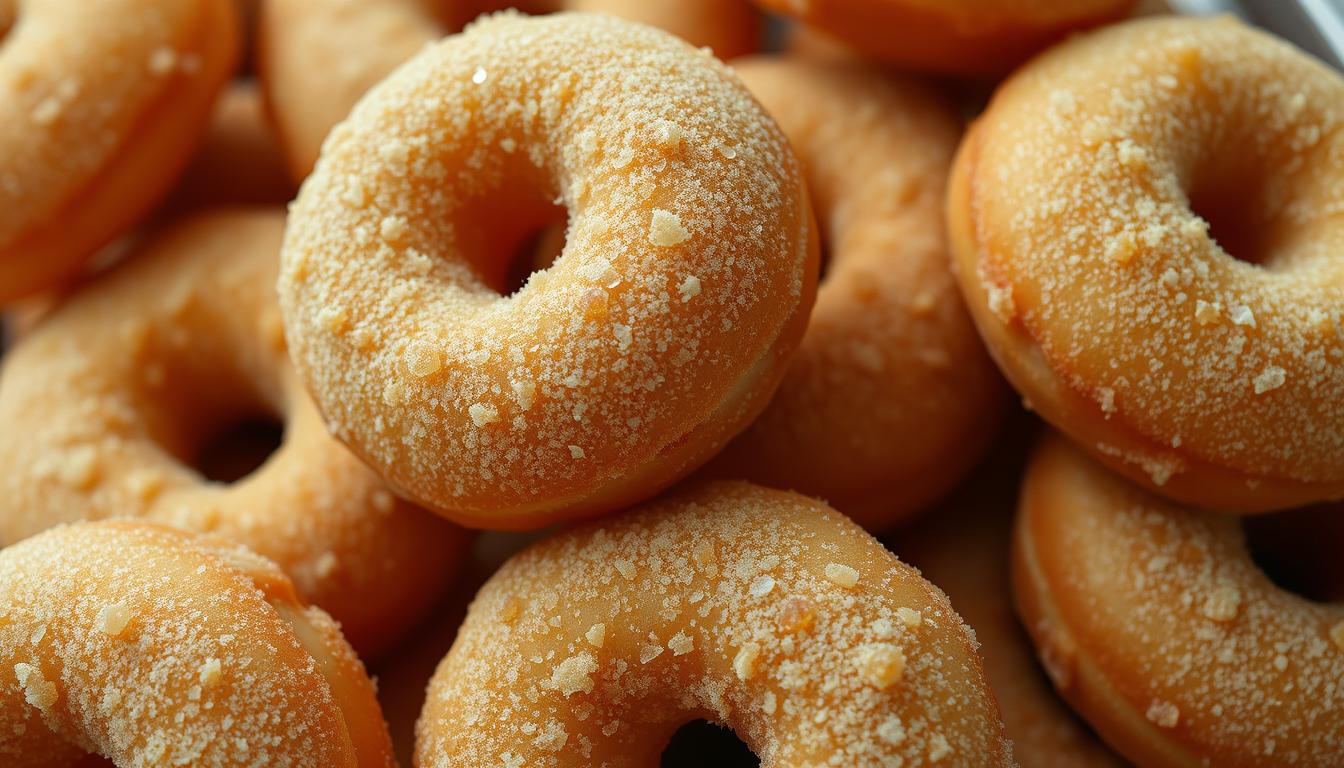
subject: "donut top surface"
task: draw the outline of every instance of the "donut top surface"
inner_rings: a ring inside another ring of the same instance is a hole
[[[476,22],[465,32],[427,50],[373,90],[331,136],[290,217],[280,288],[287,329],[297,365],[334,431],[404,491],[423,502],[426,488],[447,489],[448,507],[464,510],[500,504],[559,505],[649,460],[708,419],[758,367],[808,299],[815,262],[809,252],[809,223],[797,165],[780,132],[723,63],[663,32],[606,16],[565,13],[532,19],[506,12]],[[500,294],[512,244],[563,212],[570,212],[566,246],[557,262],[507,297]]]
[[[1340,299],[1344,281],[1344,134],[1344,79],[1290,46],[1231,20],[1163,19],[1127,23],[1063,44],[1026,67],[1004,85],[974,131],[970,208],[979,250],[978,276],[996,321],[1025,330],[1062,383],[1094,402],[1106,418],[1138,432],[1170,453],[1137,458],[1157,486],[1182,470],[1184,455],[1256,477],[1334,483],[1344,478],[1344,329]]]

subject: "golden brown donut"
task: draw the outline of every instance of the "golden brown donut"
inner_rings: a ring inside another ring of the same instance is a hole
[[[395,763],[370,679],[334,621],[322,610],[306,606],[277,566],[241,547],[159,526],[126,521],[107,521],[59,527],[0,551],[0,759],[11,768],[70,765],[83,753],[103,754],[119,767],[185,765],[215,768],[258,766],[389,768]]]
[[[1106,746],[1058,697],[1035,656],[1035,649],[1014,612],[1009,580],[1011,531],[1023,461],[1018,460],[1025,441],[1015,437],[993,448],[987,460],[972,474],[952,498],[912,526],[904,527],[890,538],[890,547],[904,560],[947,594],[954,608],[975,631],[989,684],[1001,711],[1007,737],[1011,740],[1015,757],[1022,768],[1121,768],[1127,764]],[[1020,419],[1011,425],[1017,433],[1030,434],[1031,430]]]
[[[1344,205],[1343,78],[1287,44],[1233,21],[1168,17],[1131,22],[1070,41],[1033,62],[1005,83],[961,147],[949,197],[949,220],[961,283],[976,322],[1003,370],[1033,408],[1111,468],[1171,499],[1222,510],[1255,513],[1344,495],[1344,327],[1339,297],[1344,289],[1344,225],[1332,212]]]
[[[942,215],[946,178],[961,130],[958,120],[938,97],[913,80],[893,78],[858,62],[823,62],[805,59],[759,58],[735,61],[733,67],[786,133],[802,163],[829,261],[806,334],[769,408],[711,465],[716,472],[821,497],[869,530],[885,529],[904,520],[949,490],[976,461],[993,434],[1005,401],[1002,382],[975,331],[952,274]]]
[[[996,708],[986,686],[972,635],[939,591],[847,519],[812,499],[741,483],[723,483],[693,488],[623,515],[552,537],[511,559],[479,592],[453,647],[435,674],[417,730],[416,764],[422,768],[463,765],[652,766],[673,732],[685,722],[705,717],[731,726],[769,768],[788,766],[995,766],[1012,764]]]
[[[322,159],[291,210],[278,289],[296,367],[337,435],[407,496],[465,525],[501,529],[527,528],[617,509],[647,498],[705,462],[764,408],[801,336],[816,292],[817,246],[801,173],[786,140],[726,66],[665,32],[602,15],[569,13],[535,17],[506,13],[490,17],[424,52],[374,89],[325,145]],[[499,291],[516,243],[556,215],[556,200],[571,213],[567,241],[560,259],[506,298]],[[622,77],[610,76],[617,57]]]
[[[77,274],[91,256],[151,211],[193,152],[215,98],[232,71],[235,59],[236,21],[231,0],[0,0],[0,261],[0,303],[56,286]]]
[[[212,213],[189,219],[155,238],[136,258],[66,300],[5,359],[0,385],[0,542],[11,543],[61,522],[110,517],[139,517],[234,538],[277,562],[294,581],[301,595],[332,613],[361,653],[374,654],[415,622],[448,583],[465,542],[465,533],[395,497],[376,476],[329,435],[288,362],[274,290],[284,216],[270,211]],[[275,418],[284,423],[283,444],[257,471],[232,484],[211,482],[196,470],[213,438],[235,424]]]
[[[1001,74],[1068,33],[1126,16],[1136,0],[904,0],[755,0],[759,6],[815,26],[865,54],[895,64],[954,74]]]
[[[697,46],[707,46],[725,60],[759,49],[761,21],[747,0],[529,0],[518,4],[496,0],[268,0],[261,8],[259,66],[270,106],[285,145],[294,179],[301,180],[312,170],[322,143],[332,128],[347,116],[360,97],[392,71],[448,31],[457,31],[480,14],[515,6],[531,14],[565,10],[601,12],[662,28]]]
[[[1252,560],[1237,518],[1188,510],[1154,496],[1110,473],[1055,434],[1039,446],[1025,478],[1014,542],[1013,581],[1019,609],[1058,691],[1124,756],[1142,766],[1338,767],[1344,744],[1344,593],[1330,603],[1313,602],[1278,588]]]
[[[213,206],[280,206],[293,199],[297,189],[289,177],[284,157],[274,130],[268,120],[259,86],[254,81],[236,81],[222,95],[216,106],[210,126],[191,162],[166,200],[159,216],[170,217]]]

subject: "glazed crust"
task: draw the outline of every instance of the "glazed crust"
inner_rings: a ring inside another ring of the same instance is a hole
[[[1057,689],[1116,750],[1140,765],[1162,767],[1217,765],[1231,768],[1281,766],[1334,766],[1344,745],[1344,603],[1315,603],[1278,588],[1253,562],[1237,519],[1185,509],[1160,499],[1109,473],[1058,435],[1050,435],[1039,446],[1024,482],[1014,543],[1014,589],[1019,609]]]
[[[616,768],[652,765],[678,726],[700,717],[735,729],[767,768],[801,765],[891,766],[1007,766],[1012,758],[969,631],[941,593],[855,525],[820,502],[739,482],[694,487],[621,516],[552,537],[512,558],[479,592],[455,643],[434,677],[417,732],[417,765],[428,768],[451,765],[538,764]]]
[[[706,461],[763,409],[804,329],[815,292],[818,247],[801,173],[784,137],[728,69],[708,54],[652,28],[594,14],[557,14],[532,18],[506,12],[492,17],[424,52],[371,92],[326,144],[322,160],[292,210],[278,286],[295,364],[336,434],[404,494],[463,524],[498,529],[526,528],[617,509],[650,496]],[[571,212],[566,245],[559,259],[508,297],[500,295],[514,246],[557,215],[555,200]],[[621,60],[622,78],[610,77],[613,58]]]
[[[1344,80],[1297,50],[1230,20],[1161,19],[1126,23],[1067,43],[1038,59],[1006,82],[961,146],[949,195],[949,224],[963,292],[991,352],[1030,406],[1115,470],[1177,501],[1234,512],[1266,511],[1338,497],[1344,490],[1344,335],[1337,295],[1344,283],[1344,231],[1327,212],[1344,202],[1344,137],[1332,106],[1344,95]],[[1236,242],[1255,263],[1235,259],[1214,236]],[[1217,232],[1191,207],[1190,198],[1221,224]],[[1253,222],[1251,238],[1236,231],[1239,217]],[[1228,198],[1226,189],[1244,189],[1249,178],[1252,192]]]

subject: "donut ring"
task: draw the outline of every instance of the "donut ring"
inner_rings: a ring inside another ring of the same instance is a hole
[[[513,5],[495,0],[364,0],[355,4],[344,0],[268,0],[262,8],[259,66],[274,117],[284,141],[294,179],[301,180],[312,171],[323,141],[332,128],[348,115],[361,96],[400,65],[447,32],[459,30],[479,14]],[[695,45],[710,47],[724,60],[758,50],[762,20],[745,0],[530,0],[519,5],[525,12],[542,13],[564,10],[602,12],[665,29]]]
[[[763,409],[804,329],[815,291],[817,248],[801,174],[784,137],[722,63],[658,30],[596,14],[560,14],[531,18],[506,12],[486,19],[418,56],[373,90],[328,142],[318,167],[291,210],[279,285],[286,330],[298,369],[334,432],[405,495],[465,525],[514,530],[621,508],[649,496],[705,462]],[[555,218],[554,199],[571,212],[566,247],[557,262],[506,299],[497,292],[514,248],[505,241]],[[622,78],[609,76],[613,60],[621,61]]]
[[[1344,79],[1288,45],[1233,21],[1165,18],[1132,22],[1071,41],[1035,60],[1004,85],[963,144],[950,191],[948,215],[961,282],[979,329],[1007,376],[1035,410],[1114,470],[1176,501],[1228,511],[1253,512],[1300,505],[1344,495],[1344,334],[1339,297],[1344,284],[1344,229],[1333,214],[1344,202],[1344,112]],[[1266,261],[1262,265],[1236,260],[1212,237],[1209,223],[1191,208],[1192,197],[1216,215],[1218,230]],[[1224,198],[1232,188],[1241,201],[1246,178],[1263,180],[1246,211]]]
[[[77,274],[88,258],[150,211],[190,157],[208,120],[213,101],[233,71],[237,31],[232,0],[109,0],[91,4],[82,0],[0,0],[0,156],[0,303],[53,287]]]
[[[912,526],[903,527],[889,544],[901,559],[919,570],[922,576],[946,592],[954,608],[975,631],[989,684],[1002,713],[1005,729],[1020,768],[1123,768],[1128,765],[1094,735],[1056,694],[1036,658],[1034,647],[1012,609],[1012,594],[1008,581],[1013,514],[1022,461],[1018,460],[1020,446],[1013,442],[1010,455],[996,447],[991,459],[947,502]]]
[[[392,767],[391,747],[370,679],[334,621],[319,609],[304,606],[289,580],[271,563],[242,548],[158,526],[125,520],[59,527],[0,551],[0,759],[13,768],[72,764],[84,752],[105,755],[118,766],[185,765],[221,767],[262,765]]]
[[[843,765],[855,768],[932,763],[987,766],[1012,764],[996,708],[987,690],[972,636],[941,593],[855,525],[818,501],[740,482],[707,485],[647,505],[640,510],[558,535],[516,555],[479,591],[451,651],[436,671],[417,730],[417,766],[470,765],[633,766],[654,764],[673,732],[686,721],[705,718],[728,724],[767,766]]]
[[[1110,474],[1056,435],[1040,445],[1025,478],[1015,538],[1013,581],[1019,609],[1058,690],[1121,754],[1143,766],[1337,766],[1344,745],[1344,602],[1316,604],[1278,588],[1252,561],[1236,518],[1191,511],[1158,499]]]
[[[755,0],[759,6],[814,26],[866,54],[890,63],[953,74],[1002,74],[1068,33],[1124,17],[1135,4],[1135,0],[918,0]]]
[[[759,58],[733,62],[738,74],[785,131],[804,168],[830,259],[804,339],[768,409],[711,465],[720,473],[820,497],[870,530],[891,528],[948,491],[979,459],[1005,403],[1002,383],[970,320],[950,269],[950,255],[942,222],[946,178],[961,130],[959,122],[936,96],[911,80],[897,80],[856,62],[820,62],[803,59]],[[919,440],[892,439],[896,435],[919,435]]]
[[[277,562],[294,581],[301,595],[332,613],[361,653],[374,654],[416,621],[449,582],[465,544],[465,533],[395,498],[377,477],[328,434],[288,363],[273,292],[284,218],[280,212],[220,212],[190,219],[159,237],[138,257],[64,302],[6,358],[0,387],[0,521],[0,541],[13,542],[61,522],[124,516],[146,518],[192,530],[214,532],[245,544]],[[280,414],[287,423],[282,446],[259,470],[230,486],[207,482],[189,464],[202,444],[221,427],[260,414]]]

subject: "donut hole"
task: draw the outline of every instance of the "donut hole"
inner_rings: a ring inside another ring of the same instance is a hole
[[[1344,505],[1327,505],[1245,518],[1241,523],[1247,546],[1253,560],[1272,582],[1281,588],[1313,602],[1324,603],[1344,603],[1344,565],[1338,558],[1338,542],[1344,539]]]
[[[1190,191],[1190,208],[1209,224],[1209,237],[1231,257],[1241,261],[1264,267],[1271,267],[1272,257],[1266,235],[1270,230],[1266,221],[1259,195],[1247,189],[1245,183],[1234,183],[1227,176],[1227,170],[1203,175]],[[1256,175],[1241,178],[1258,178]],[[1249,174],[1255,171],[1240,171]]]
[[[284,438],[284,425],[277,419],[263,414],[229,422],[216,429],[202,441],[191,464],[206,480],[218,483],[234,483],[248,476],[262,466],[279,448]]]
[[[660,764],[662,768],[701,768],[706,765],[720,766],[724,768],[756,768],[761,762],[731,729],[700,719],[685,724],[674,733],[663,753]]]
[[[512,296],[524,286],[533,274],[548,269],[559,257],[564,248],[568,222],[563,208],[557,208],[557,216],[519,236],[502,283],[496,290],[504,297]]]
[[[567,216],[567,209],[555,202],[554,194],[518,151],[514,157],[506,158],[499,173],[501,181],[491,188],[481,190],[464,202],[456,215],[461,252],[487,287],[502,297],[511,296],[524,286],[532,274],[546,269],[557,259],[564,245]]]

